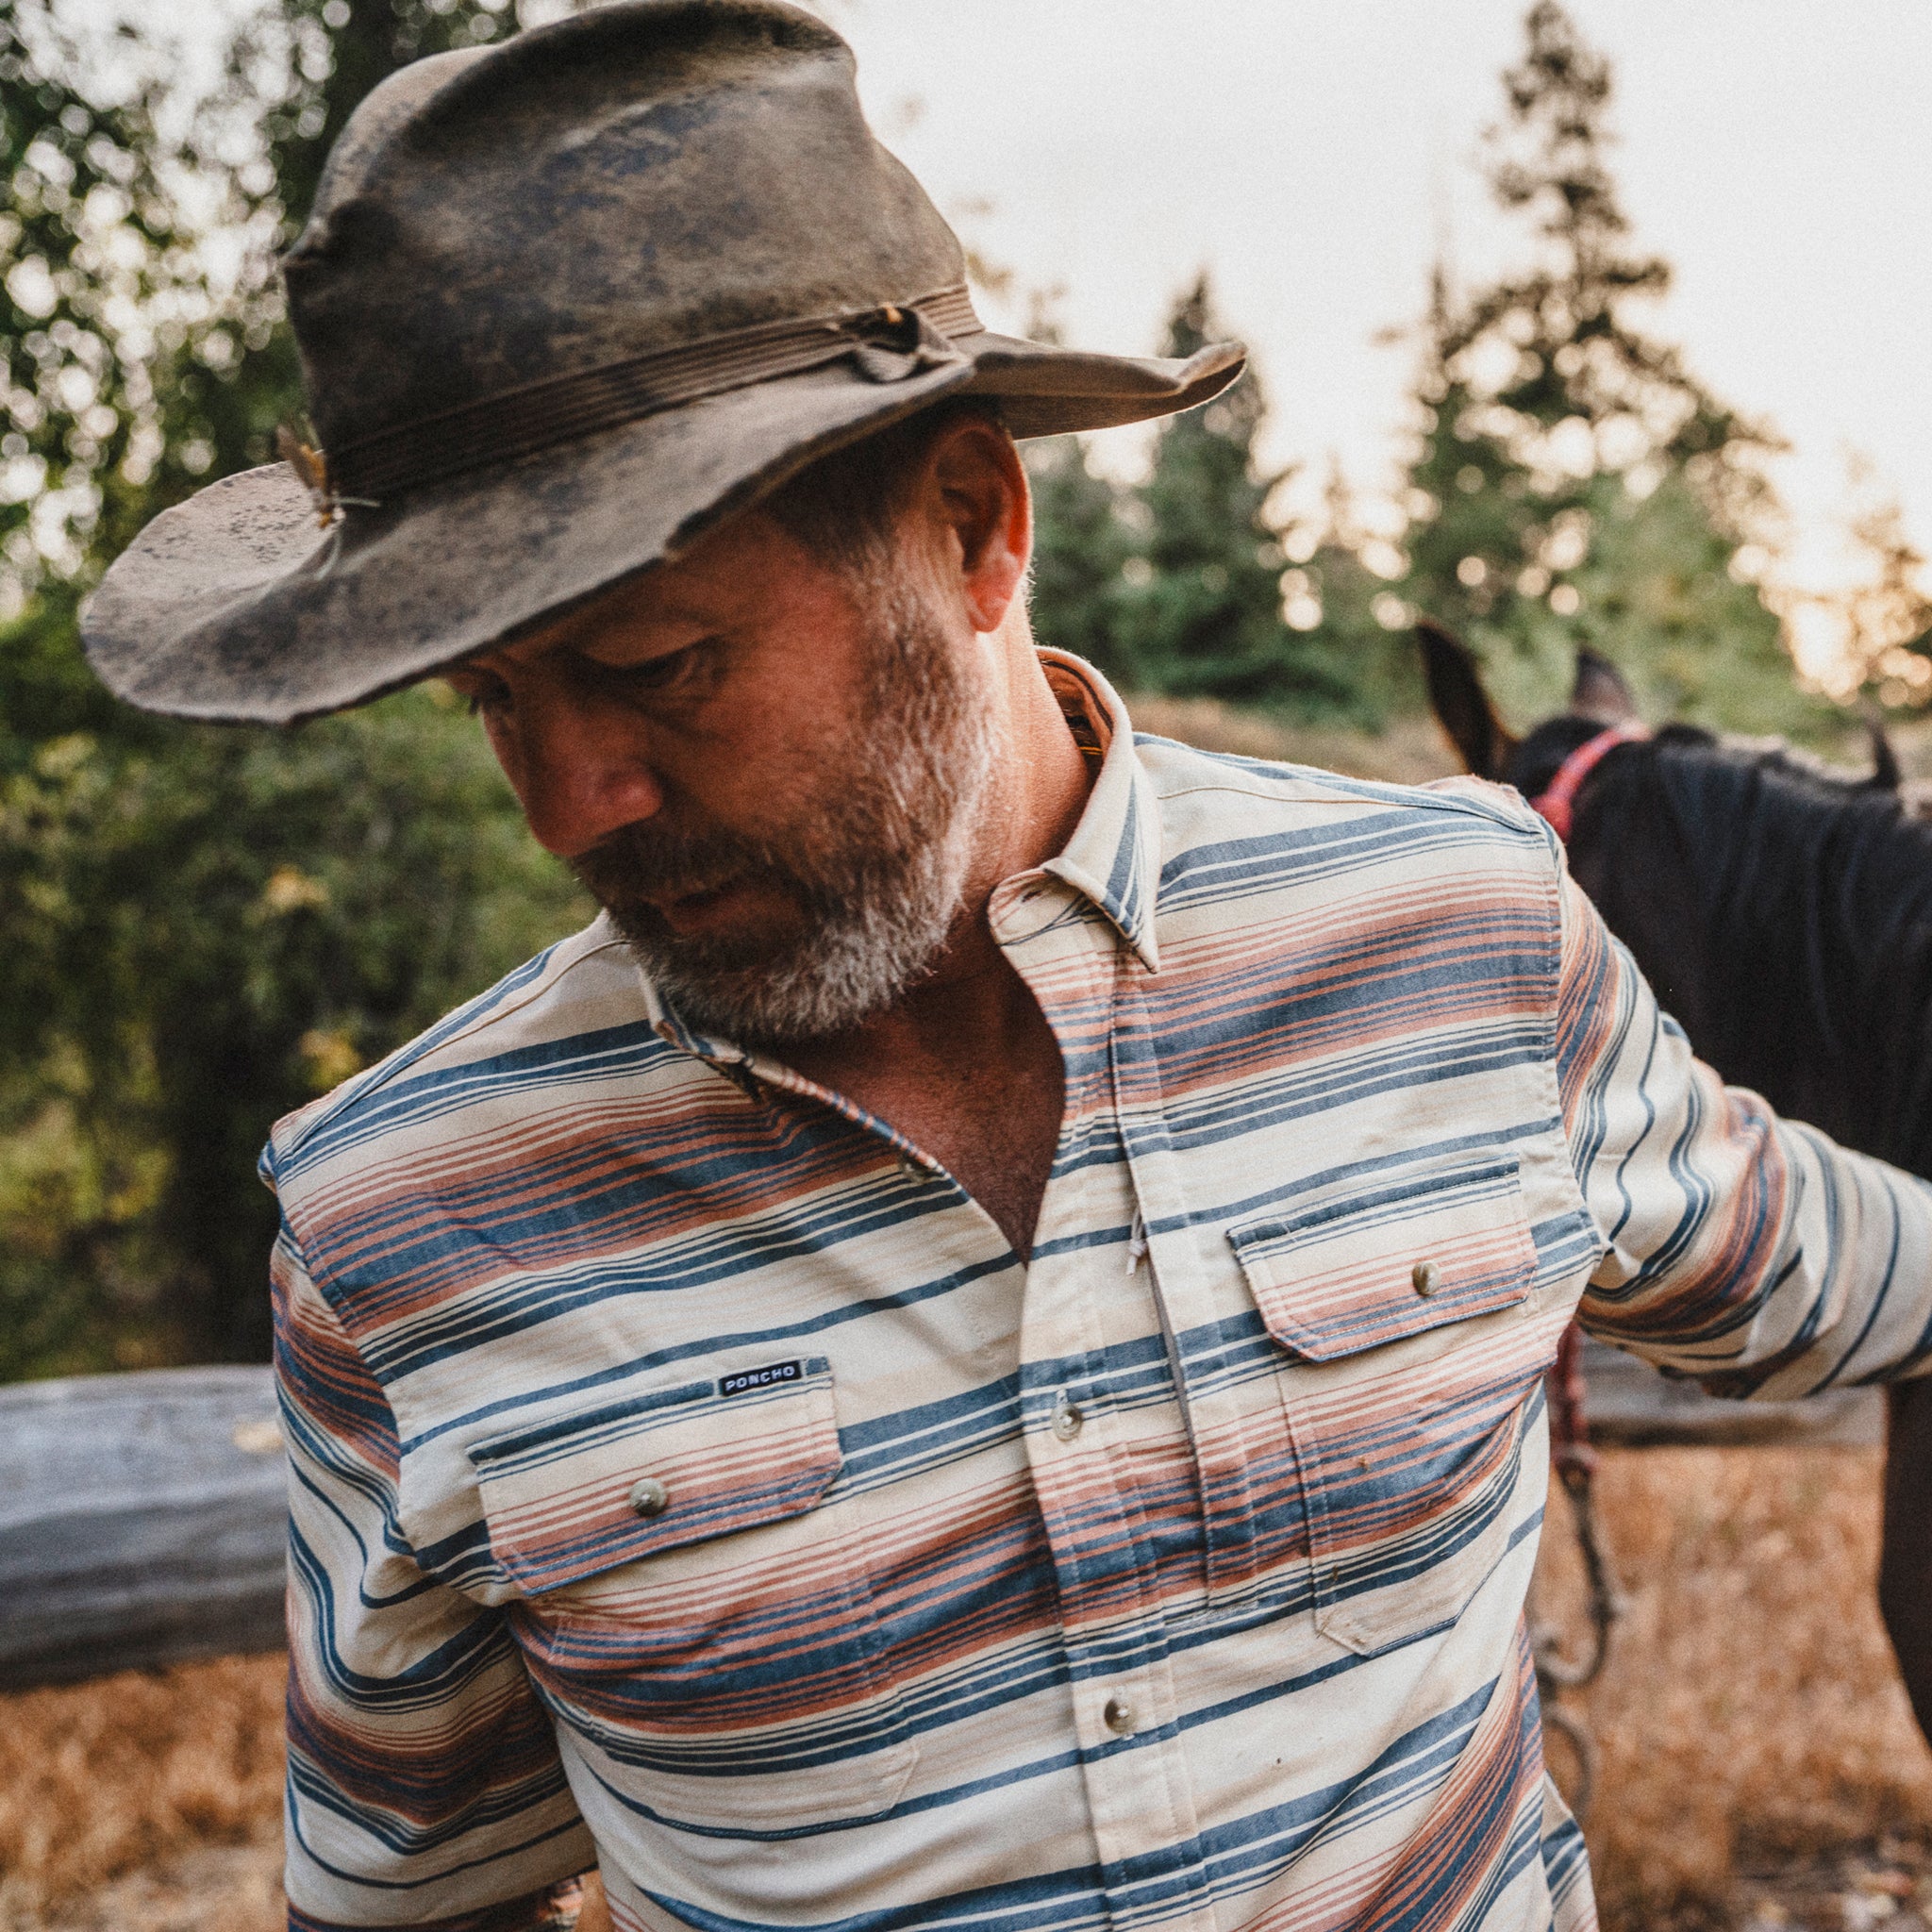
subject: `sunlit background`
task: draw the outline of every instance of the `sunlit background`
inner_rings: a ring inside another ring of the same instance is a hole
[[[1457,628],[1507,721],[1524,727],[1565,705],[1580,646],[1615,659],[1647,718],[1771,736],[1870,770],[1856,705],[1880,705],[1907,775],[1932,781],[1932,405],[1926,376],[1932,6],[1907,0],[820,0],[857,49],[868,109],[968,241],[988,318],[1100,349],[1184,352],[1222,326],[1253,345],[1257,380],[1159,429],[1031,444],[1038,537],[1031,605],[1040,634],[1103,665],[1141,726],[1228,752],[1422,781],[1457,764],[1428,708],[1409,629],[1425,613]],[[0,0],[0,1383],[266,1357],[266,1261],[278,1216],[253,1166],[271,1124],[386,1056],[591,915],[586,895],[535,843],[474,722],[436,681],[285,733],[154,719],[108,698],[81,655],[79,602],[148,520],[222,475],[271,460],[305,406],[273,266],[310,203],[325,149],[372,84],[420,55],[491,44],[583,0]],[[1876,1449],[1610,1450],[1597,1495],[1630,1620],[1586,1710],[1603,1751],[1590,1841],[1607,1928],[1922,1925],[1932,1919],[1932,1775],[1871,1601],[1879,1531]],[[0,1709],[0,1919],[7,1925],[279,1927],[280,1659],[263,1657],[8,1699]],[[1629,226],[1536,241],[1557,184],[1594,170]],[[1571,59],[1612,85],[1574,153],[1550,159]],[[1541,45],[1533,108],[1498,146],[1506,72]],[[1670,269],[1659,299],[1590,306],[1651,257]],[[1539,181],[1537,207],[1506,211],[1493,190],[1506,154]],[[44,1519],[67,1560],[76,1501],[58,1482]],[[1532,1615],[1582,1601],[1558,1536],[1555,1591]],[[145,1460],[126,1495],[158,1498]]]
[[[1274,406],[1262,446],[1316,475],[1331,452],[1397,530],[1392,494],[1412,355],[1380,338],[1422,310],[1432,261],[1471,282],[1505,265],[1520,244],[1492,208],[1479,175],[1481,132],[1499,116],[1498,74],[1519,52],[1523,9],[1514,0],[1393,0],[1346,8],[1303,0],[1058,0],[1048,8],[1020,0],[850,0],[826,8],[859,51],[861,88],[876,124],[977,244],[1024,292],[1050,291],[1071,341],[1144,350],[1181,278],[1208,266],[1226,315],[1257,351]],[[1777,569],[1805,589],[1841,587],[1861,568],[1841,541],[1844,513],[1874,492],[1895,491],[1919,548],[1932,545],[1932,153],[1924,115],[1932,86],[1932,9],[1899,0],[1845,8],[1816,0],[1581,0],[1569,11],[1615,65],[1616,171],[1638,242],[1671,261],[1676,283],[1652,322],[1728,404],[1776,427],[1791,445],[1772,469],[1790,518]],[[1812,619],[1803,635],[1818,670],[1834,634]],[[1134,461],[1133,439],[1117,432],[1112,461]]]
[[[1145,725],[1230,749],[1410,779],[1446,770],[1408,633],[1421,613],[1454,625],[1518,726],[1562,705],[1581,645],[1615,658],[1647,714],[1863,756],[1847,699],[1890,707],[1907,769],[1932,772],[1932,407],[1922,367],[1932,269],[1922,242],[1932,181],[1920,126],[1932,75],[1932,12],[1893,0],[1833,13],[1819,1],[1391,0],[822,0],[857,50],[867,108],[966,238],[989,319],[1100,349],[1183,353],[1223,328],[1253,345],[1257,379],[1161,428],[1031,445],[1038,532],[1032,607],[1041,636],[1100,663]],[[158,722],[110,701],[84,665],[76,612],[97,575],[155,514],[225,474],[272,460],[305,405],[274,265],[310,205],[327,147],[372,84],[420,54],[494,44],[568,0],[0,0],[0,1378],[257,1355],[267,1345],[260,1263],[275,1222],[252,1163],[271,1122],[375,1060],[588,915],[583,895],[535,845],[473,724],[436,684],[279,736]],[[1578,181],[1592,181],[1596,225],[1538,235]],[[1541,75],[1501,143],[1507,69]],[[1537,187],[1512,212],[1495,193],[1506,158]]]

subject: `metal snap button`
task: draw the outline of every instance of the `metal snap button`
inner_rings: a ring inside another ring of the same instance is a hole
[[[1122,1696],[1114,1694],[1108,1699],[1103,1710],[1103,1721],[1110,1730],[1123,1737],[1130,1736],[1135,1728],[1135,1715],[1131,1705]]]
[[[1426,1298],[1434,1295],[1441,1285],[1441,1272],[1437,1264],[1429,1260],[1423,1260],[1415,1263],[1411,1272],[1411,1280],[1414,1291],[1420,1296]]]
[[[1062,1389],[1057,1392],[1051,1422],[1052,1432],[1062,1442],[1073,1441],[1081,1431],[1085,1419],[1082,1410],[1070,1400],[1066,1391]]]
[[[639,1479],[628,1491],[629,1505],[638,1516],[648,1519],[661,1515],[667,1508],[671,1500],[669,1491],[665,1484],[656,1478],[647,1476]]]

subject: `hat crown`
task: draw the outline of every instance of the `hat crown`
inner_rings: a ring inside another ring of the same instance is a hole
[[[965,279],[960,244],[912,176],[870,133],[857,97],[850,48],[816,17],[774,0],[623,0],[487,48],[415,62],[374,92],[351,117],[325,173],[312,216],[284,263],[291,312],[320,439],[331,447],[519,388],[753,325],[901,303]]]

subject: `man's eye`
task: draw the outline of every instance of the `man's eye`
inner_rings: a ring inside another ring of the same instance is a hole
[[[598,665],[597,680],[625,692],[658,694],[692,691],[704,684],[715,659],[715,641],[708,639],[668,654],[630,665]]]
[[[507,688],[496,678],[474,678],[452,686],[465,701],[468,713],[473,717],[495,709],[505,702],[508,696]]]

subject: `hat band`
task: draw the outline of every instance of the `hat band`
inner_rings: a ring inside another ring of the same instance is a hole
[[[324,489],[330,505],[355,501],[373,508],[397,493],[527,455],[708,397],[807,371],[849,356],[866,379],[886,383],[968,359],[954,339],[985,333],[964,283],[904,304],[760,325],[719,334],[671,349],[541,381],[355,441],[326,453]]]

